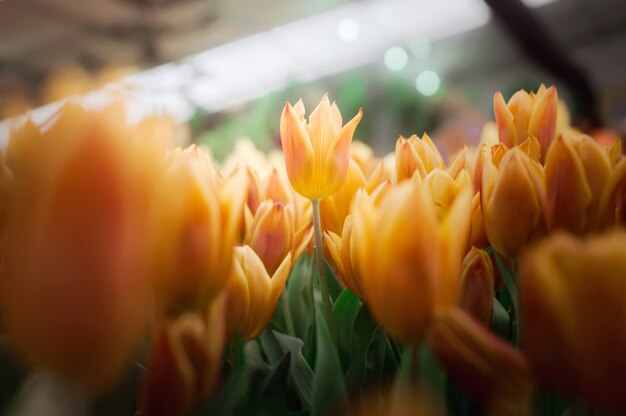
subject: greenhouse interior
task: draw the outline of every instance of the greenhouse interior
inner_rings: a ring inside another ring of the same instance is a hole
[[[0,0],[0,415],[156,416],[251,415],[626,416],[626,73],[626,1],[615,0]]]

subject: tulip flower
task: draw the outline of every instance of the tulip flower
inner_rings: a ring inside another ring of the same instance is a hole
[[[224,314],[224,296],[221,296],[205,310],[200,313],[186,313],[176,318],[168,318],[158,323],[152,343],[146,374],[143,380],[140,399],[141,415],[187,415],[209,397],[215,388],[221,367],[225,337]]]
[[[456,307],[436,314],[427,335],[428,342],[454,382],[469,396],[482,405],[486,414],[500,415],[505,414],[525,414],[531,397],[533,385],[530,367],[527,358],[520,352],[486,328],[465,312]]]
[[[326,237],[324,240],[325,245],[330,255],[330,259],[336,268],[337,276],[343,285],[359,297],[364,298],[363,291],[359,280],[353,268],[353,255],[351,247],[352,243],[352,217],[349,215],[346,219],[343,228],[342,235],[339,236],[331,231],[326,232]]]
[[[350,146],[354,132],[362,116],[361,109],[357,115],[344,126],[342,126],[342,118],[336,103],[331,104],[325,94],[320,103],[310,115],[308,123],[304,120],[305,109],[301,100],[293,107],[287,103],[282,114],[280,125],[281,139],[288,176],[293,188],[300,194],[312,200],[320,199],[329,196],[338,190],[344,182],[347,173],[350,156]]]
[[[499,253],[511,257],[515,257],[519,251],[544,230],[546,196],[545,195],[545,180],[542,167],[518,148],[513,148],[505,153],[500,162],[498,168],[491,160],[486,160],[482,177],[481,198],[483,221],[486,234],[491,244]]]
[[[480,192],[474,195],[472,202],[472,208],[471,227],[469,243],[468,247],[486,248],[489,244],[489,241],[487,237],[484,229],[482,209],[481,203]]]
[[[511,148],[523,142],[530,136],[537,138],[541,146],[541,161],[545,158],[549,146],[555,136],[556,125],[557,121],[558,95],[555,87],[546,88],[542,85],[536,93],[528,93],[523,90],[516,92],[506,104],[500,91],[494,95],[494,111],[500,142]]]
[[[520,318],[522,347],[529,359],[538,382],[547,388],[573,398],[582,399],[602,410],[622,414],[626,411],[626,397],[623,393],[623,381],[626,377],[626,331],[626,307],[624,300],[626,292],[626,234],[622,231],[590,238],[586,241],[580,240],[569,234],[557,233],[528,251],[521,259],[518,280],[521,314]]]
[[[447,215],[451,208],[459,193],[468,188],[473,195],[471,179],[468,173],[463,169],[458,173],[455,180],[445,171],[440,169],[435,169],[428,174],[423,180],[421,185],[426,191],[431,193],[433,202],[434,202],[438,218],[443,220]]]
[[[296,234],[293,223],[293,206],[269,200],[265,200],[259,207],[254,216],[246,208],[246,235],[244,239],[244,244],[249,245],[257,254],[262,261],[270,275],[274,273],[288,253],[292,251],[292,260],[295,261],[309,243],[312,236],[312,231],[311,227]]]
[[[435,169],[445,169],[445,165],[439,152],[434,144],[427,134],[424,134],[421,140],[416,134],[407,139],[401,136],[398,139],[396,143],[395,160],[395,180],[397,184],[404,180],[412,178],[416,171],[421,179],[425,178],[427,174]]]
[[[611,174],[602,193],[598,210],[598,217],[597,222],[599,226],[613,226],[626,224],[626,158],[621,158],[619,162],[613,167]]]
[[[487,326],[491,325],[493,306],[493,300],[495,288],[494,272],[491,260],[489,254],[483,250],[472,247],[463,260],[462,265],[462,272],[459,287],[459,304],[461,308],[469,313],[478,321]]]
[[[250,246],[243,246],[234,248],[233,267],[226,291],[227,301],[226,305],[227,325],[229,339],[233,340],[238,334],[247,340],[257,337],[265,328],[270,321],[281,293],[285,285],[291,266],[291,253],[288,253],[272,276],[269,275],[262,261]]]
[[[170,154],[162,186],[157,201],[158,212],[155,221],[160,233],[155,251],[155,273],[158,277],[159,294],[165,310],[172,312],[196,309],[205,305],[221,291],[226,284],[232,262],[232,251],[239,233],[243,206],[246,199],[245,186],[246,178],[243,172],[237,172],[225,180],[221,179],[205,151],[193,145],[182,151],[179,149]]]
[[[112,387],[125,367],[143,333],[152,294],[149,269],[151,235],[148,218],[155,185],[159,172],[156,141],[146,137],[137,137],[134,129],[127,127],[122,107],[115,105],[90,113],[76,105],[70,104],[63,107],[43,132],[29,121],[11,136],[7,159],[15,179],[6,213],[6,273],[0,273],[0,285],[3,326],[14,349],[27,361],[37,368],[53,372],[73,384],[86,395],[97,395]]]
[[[373,316],[392,336],[414,345],[419,344],[434,310],[450,307],[457,301],[461,261],[469,236],[471,192],[468,188],[459,193],[443,221],[438,220],[435,206],[431,194],[414,182],[405,182],[390,190],[377,207],[367,198],[357,198],[353,211],[352,237],[351,244],[358,269],[367,273],[360,273],[362,288]]]
[[[561,135],[552,144],[546,157],[545,168],[546,184],[548,199],[547,222],[551,230],[562,228],[575,233],[581,233],[596,228],[596,220],[601,196],[611,172],[611,165],[607,154],[590,136],[581,135]]]

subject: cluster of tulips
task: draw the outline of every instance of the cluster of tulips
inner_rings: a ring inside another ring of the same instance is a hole
[[[41,126],[28,121],[14,129],[0,166],[0,315],[9,350],[27,368],[50,372],[88,397],[96,399],[112,389],[137,356],[145,365],[137,407],[144,414],[187,415],[207,402],[214,413],[235,413],[239,376],[271,366],[257,390],[266,394],[278,382],[288,410],[324,414],[348,407],[360,414],[439,412],[470,414],[451,410],[446,394],[428,385],[422,358],[426,347],[465,401],[486,414],[539,414],[538,390],[573,403],[610,412],[626,412],[626,396],[621,391],[626,372],[626,235],[619,227],[626,219],[626,163],[618,140],[606,147],[569,126],[554,88],[540,87],[536,94],[518,90],[507,103],[499,92],[494,97],[495,124],[486,127],[480,146],[464,149],[447,164],[428,135],[398,138],[394,153],[377,160],[368,146],[352,140],[362,112],[344,125],[339,109],[325,95],[307,120],[303,103],[285,106],[279,123],[283,151],[265,155],[242,141],[221,165],[200,147],[175,148],[171,132],[150,119],[129,127],[121,102],[93,112],[69,103]],[[403,387],[389,397],[380,391],[352,400],[371,378],[373,367],[381,380],[403,379]],[[288,299],[302,288],[310,302]]]

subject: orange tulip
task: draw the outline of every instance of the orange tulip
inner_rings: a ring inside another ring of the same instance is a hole
[[[583,242],[568,234],[557,233],[528,251],[521,261],[518,278],[522,348],[527,354],[538,381],[547,388],[573,398],[583,399],[601,409],[621,414],[626,413],[626,397],[623,393],[623,381],[626,377],[626,331],[626,305],[623,301],[626,295],[626,233],[620,232],[593,237]]]
[[[362,288],[374,317],[391,335],[412,344],[419,344],[434,310],[454,305],[457,300],[461,261],[469,236],[471,191],[467,188],[458,195],[445,219],[439,222],[431,195],[414,182],[406,182],[390,190],[377,207],[369,198],[357,198],[353,212],[352,249],[354,253],[358,270],[367,272],[360,273]]]
[[[462,265],[462,271],[459,288],[459,303],[461,308],[469,313],[476,319],[484,325],[489,326],[492,319],[493,303],[493,299],[495,292],[495,283],[494,272],[490,257],[485,251],[472,247],[463,260]]]
[[[165,318],[164,322],[159,323],[156,329],[147,366],[147,371],[143,381],[140,399],[141,415],[183,415],[188,414],[209,397],[215,388],[221,368],[223,351],[225,340],[224,311],[224,296],[221,296],[201,313],[186,313],[176,318]]]
[[[611,171],[611,165],[607,154],[591,137],[584,135],[564,135],[558,137],[552,144],[546,157],[545,168],[546,183],[548,199],[547,222],[551,230],[562,228],[575,233],[582,233],[596,228],[596,221],[601,195],[609,178]]]
[[[424,134],[421,140],[416,134],[407,139],[401,136],[398,139],[396,143],[395,160],[395,180],[397,184],[404,180],[412,178],[416,171],[421,179],[425,178],[428,173],[438,168],[443,170],[445,167],[443,160],[436,147],[428,135]]]
[[[497,168],[493,161],[486,160],[482,177],[481,198],[483,221],[486,234],[492,246],[500,253],[510,257],[515,257],[517,253],[544,230],[546,196],[545,195],[545,180],[542,167],[518,148],[513,148],[505,153]]]
[[[468,173],[463,169],[458,173],[455,179],[446,171],[439,169],[435,169],[428,174],[420,184],[426,191],[431,193],[432,199],[435,204],[437,215],[440,220],[446,218],[457,197],[463,190],[467,189],[473,194],[471,179]]]
[[[158,213],[154,222],[160,233],[155,252],[155,272],[158,277],[159,293],[165,309],[169,311],[194,310],[206,304],[220,292],[226,284],[232,262],[232,251],[240,231],[240,222],[243,217],[242,209],[247,196],[244,191],[246,178],[243,172],[236,172],[225,180],[221,179],[205,151],[193,145],[182,151],[178,149],[170,154],[164,180],[157,203]]]
[[[362,116],[362,110],[342,128],[342,119],[338,108],[335,103],[331,105],[326,94],[310,116],[308,124],[304,119],[305,109],[301,100],[293,107],[287,103],[282,114],[280,126],[282,144],[288,176],[293,188],[300,194],[310,199],[319,199],[329,196],[338,190],[344,182],[347,173],[350,156],[350,144],[355,130]]]
[[[276,305],[285,285],[291,266],[291,253],[288,253],[272,276],[270,277],[261,260],[251,247],[247,246],[234,248],[234,261],[231,276],[226,290],[227,302],[226,306],[227,316],[227,324],[229,339],[233,340],[237,335],[241,335],[247,340],[257,337],[265,328],[273,315]]]
[[[105,392],[116,382],[143,333],[151,297],[149,262],[150,233],[148,215],[159,168],[156,142],[146,137],[136,137],[136,131],[126,126],[121,106],[113,105],[97,112],[88,112],[75,105],[65,105],[43,132],[29,122],[12,135],[7,158],[15,178],[7,211],[6,273],[0,273],[3,327],[16,350],[37,367],[59,374],[89,396]]]
[[[341,237],[331,231],[327,231],[324,239],[325,247],[330,255],[330,259],[336,268],[337,276],[343,285],[359,297],[364,298],[364,296],[359,279],[356,274],[353,266],[352,239],[352,217],[348,216],[345,221]]]
[[[455,383],[472,398],[482,405],[486,414],[500,415],[505,414],[525,414],[531,397],[533,386],[530,367],[525,356],[509,344],[490,331],[462,310],[454,308],[436,314],[427,336],[429,343]]]
[[[500,142],[510,148],[522,143],[530,136],[537,138],[541,147],[541,161],[545,158],[549,146],[555,136],[556,125],[557,121],[558,95],[555,87],[546,88],[542,85],[536,93],[528,93],[523,90],[516,92],[506,104],[500,91],[494,95],[494,111]]]
[[[621,226],[626,224],[626,158],[621,158],[619,162],[614,166],[605,188],[602,193],[598,210],[598,216],[597,223],[601,226]]]

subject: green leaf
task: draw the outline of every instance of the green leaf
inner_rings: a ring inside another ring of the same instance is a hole
[[[512,271],[507,268],[499,254],[495,252],[495,259],[502,276],[505,283],[506,288],[511,298],[516,319],[516,323],[518,321],[520,312],[519,307],[519,301],[517,287],[515,281],[515,277]],[[516,331],[513,337],[516,342],[519,340],[519,336]],[[514,327],[517,328],[518,324]]]
[[[290,354],[291,358],[289,372],[289,381],[293,384],[301,402],[302,406],[306,409],[310,408],[312,400],[312,393],[314,374],[308,363],[302,353],[304,343],[300,339],[283,334],[276,333],[274,334],[283,351]]]
[[[344,289],[337,277],[333,269],[327,261],[325,261],[325,267],[331,299],[335,302],[342,293]]]
[[[509,340],[510,334],[510,321],[509,314],[499,301],[494,297],[493,303],[492,328],[496,334],[500,335],[504,340]]]
[[[445,370],[439,362],[429,345],[424,343],[418,348],[418,366],[420,374],[420,379],[426,381],[431,386],[434,391],[444,391],[447,383],[447,378]]]
[[[313,271],[311,258],[303,254],[294,267],[289,277],[287,285],[288,301],[294,323],[295,335],[304,341],[306,345],[314,345],[312,336],[314,333],[314,317],[315,319],[313,304]]]
[[[366,368],[366,355],[368,347],[372,341],[375,332],[378,326],[374,321],[370,314],[366,304],[364,304],[359,310],[354,323],[354,347],[350,365],[346,374],[346,383],[351,386],[361,386],[365,378]]]
[[[260,394],[262,397],[270,394],[275,388],[287,388],[286,383],[283,382],[287,380],[289,371],[291,353],[287,351],[274,367],[273,366],[263,381],[260,390]]]
[[[327,326],[326,322],[321,313],[317,310],[316,321],[316,335],[317,345],[316,350],[315,375],[313,385],[312,415],[327,415],[333,409],[347,409],[347,394],[340,361],[333,341]]]
[[[261,345],[261,349],[270,365],[275,365],[278,361],[282,359],[284,353],[279,343],[274,335],[274,331],[270,330],[265,330],[258,339]]]
[[[336,327],[340,329],[337,333],[337,340],[340,359],[342,363],[342,369],[347,370],[352,359],[352,354],[354,347],[354,339],[355,335],[354,328],[354,324],[357,316],[362,306],[360,299],[350,291],[348,289],[344,289],[335,302],[333,309],[333,316],[335,321]]]

